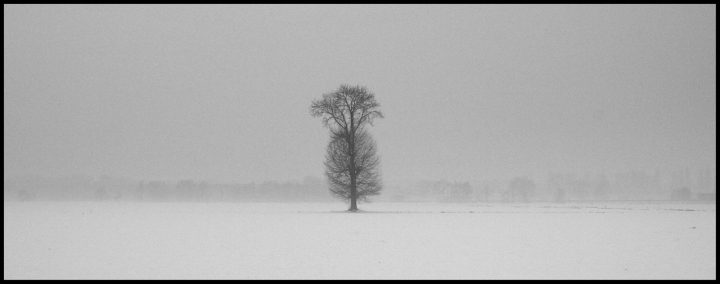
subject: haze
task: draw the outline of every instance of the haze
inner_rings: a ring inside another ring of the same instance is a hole
[[[377,142],[385,180],[430,179],[463,180],[505,178],[523,175],[543,177],[549,172],[617,172],[716,168],[716,5],[4,5],[4,176],[31,175],[61,176],[82,174],[120,176],[136,179],[192,179],[216,182],[244,182],[268,180],[299,180],[306,176],[322,177],[324,154],[329,135],[319,119],[309,116],[310,102],[342,84],[361,85],[374,92],[385,116],[370,129]]]

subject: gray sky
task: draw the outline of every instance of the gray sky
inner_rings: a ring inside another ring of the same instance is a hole
[[[377,121],[371,131],[377,141],[385,180],[422,179],[472,180],[526,175],[542,177],[549,171],[588,172],[716,167],[716,5],[228,5],[4,5],[4,174],[107,175],[141,179],[205,179],[218,182],[243,182],[267,180],[298,180],[307,175],[321,177],[328,131],[308,110],[311,100],[344,84],[362,84],[375,93],[386,118]]]

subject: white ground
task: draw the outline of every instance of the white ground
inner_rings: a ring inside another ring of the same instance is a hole
[[[271,279],[389,279],[716,279],[716,204],[577,203],[573,204],[422,204],[386,203],[360,204],[363,213],[345,213],[343,203],[312,204],[178,203],[4,202],[4,279],[11,279]]]

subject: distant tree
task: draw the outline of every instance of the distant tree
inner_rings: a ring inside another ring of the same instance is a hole
[[[206,181],[202,181],[198,183],[196,188],[198,200],[205,201],[209,198],[209,183]]]
[[[588,196],[589,190],[591,186],[590,182],[584,179],[581,178],[579,179],[572,180],[570,193],[574,196],[574,199],[581,200],[585,200]]]
[[[148,193],[148,194],[153,200],[160,201],[166,201],[168,197],[168,184],[162,181],[159,181],[155,180],[153,181],[149,181],[146,186]]]
[[[450,190],[450,198],[455,201],[459,201],[464,202],[470,201],[473,193],[473,189],[471,185],[467,182],[455,182],[451,185]]]
[[[381,190],[382,186],[379,174],[379,159],[376,154],[376,146],[366,129],[367,124],[372,125],[374,118],[383,118],[379,103],[375,100],[375,96],[364,87],[356,86],[341,85],[337,90],[323,95],[322,99],[311,101],[310,112],[313,117],[321,117],[324,125],[329,128],[331,138],[328,145],[325,166],[331,193],[335,196],[350,203],[349,211],[357,211],[357,200],[366,201],[368,196],[377,195]]]
[[[448,181],[444,179],[443,180],[437,181],[432,184],[432,195],[434,195],[435,200],[438,201],[448,201],[449,198],[452,192],[452,184]]]
[[[483,188],[482,193],[483,201],[489,201],[490,199],[490,197],[493,191],[493,188],[489,185],[484,185]]]
[[[671,195],[671,199],[673,200],[677,200],[686,201],[691,199],[691,190],[687,187],[681,187],[681,188],[674,190]]]
[[[610,185],[609,181],[606,175],[602,174],[598,179],[595,185],[593,193],[595,199],[600,200],[605,200],[609,199],[610,193],[609,185]]]
[[[92,187],[93,187],[94,195],[95,199],[100,200],[104,200],[107,196],[108,195],[107,186],[109,183],[109,177],[107,176],[102,176],[90,182]]]
[[[457,186],[459,190],[459,195],[461,200],[464,201],[469,201],[474,191],[472,187],[469,182],[466,181],[466,182],[458,184]]]
[[[187,180],[181,180],[176,183],[176,188],[182,190],[191,190],[195,188],[196,187],[196,183],[193,180],[189,179]]]
[[[536,186],[534,182],[530,179],[526,177],[517,177],[510,181],[508,192],[509,196],[505,199],[514,199],[514,197],[520,197],[523,201],[527,201],[530,193],[534,191]]]
[[[308,175],[303,178],[300,185],[303,189],[304,199],[309,200],[320,200],[325,198],[329,196],[325,190],[323,186],[323,181],[319,178],[315,176]]]
[[[562,187],[558,187],[555,196],[555,201],[559,203],[563,203],[565,200],[565,195],[564,191]]]
[[[137,183],[135,191],[135,196],[137,200],[144,200],[146,196],[146,187],[145,182],[141,180]]]
[[[302,181],[302,184],[310,186],[318,186],[322,184],[322,181],[318,178],[314,176],[308,175],[304,177]]]

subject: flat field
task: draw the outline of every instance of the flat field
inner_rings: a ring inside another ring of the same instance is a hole
[[[716,203],[644,203],[640,202],[572,203],[488,203],[466,204],[416,203],[380,203],[360,204],[361,213],[347,213],[343,203],[145,203],[101,202],[4,202],[4,279],[716,279]]]

